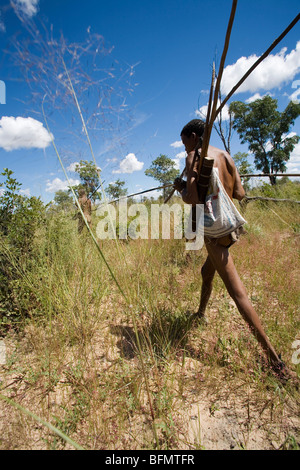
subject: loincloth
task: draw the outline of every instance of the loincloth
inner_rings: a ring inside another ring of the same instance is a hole
[[[234,243],[238,242],[241,235],[246,233],[246,232],[242,226],[230,233],[230,234],[220,238],[215,238],[204,236],[205,243],[216,245],[220,245],[223,246],[227,248],[231,247]]]

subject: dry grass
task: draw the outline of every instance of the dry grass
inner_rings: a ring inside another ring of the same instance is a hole
[[[43,255],[29,276],[39,302],[35,303],[19,332],[11,330],[4,339],[6,347],[6,364],[0,367],[0,393],[46,421],[86,449],[299,449],[299,392],[290,386],[281,386],[265,367],[261,351],[224,288],[219,277],[215,279],[213,295],[208,307],[208,325],[191,325],[187,313],[197,310],[201,285],[200,270],[205,258],[205,250],[187,255],[182,240],[138,240],[120,244],[118,251],[113,241],[103,242],[102,249],[127,297],[122,297],[94,246],[85,235],[79,239],[72,221],[56,237],[49,234],[47,256]],[[253,202],[247,207],[248,233],[232,250],[237,267],[271,340],[288,365],[299,374],[299,365],[292,364],[292,342],[299,338],[299,235],[292,226],[297,211],[275,206],[276,216]],[[0,449],[69,449],[73,445],[8,401],[0,400]],[[43,254],[44,242],[40,238],[39,243]]]

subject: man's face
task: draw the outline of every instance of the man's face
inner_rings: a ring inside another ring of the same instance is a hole
[[[181,136],[182,142],[185,147],[185,151],[188,153],[194,150],[195,150],[197,144],[199,140],[199,137],[194,133],[192,133],[190,137],[185,136],[187,135],[182,134]]]

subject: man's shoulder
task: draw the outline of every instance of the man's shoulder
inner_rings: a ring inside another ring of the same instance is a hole
[[[211,156],[215,161],[215,166],[222,167],[226,167],[229,172],[232,173],[235,168],[235,166],[234,161],[230,154],[224,150],[211,146],[209,148],[209,156]]]
[[[223,158],[227,158],[231,159],[231,157],[229,153],[222,149],[209,145],[209,148],[208,153],[213,156]]]

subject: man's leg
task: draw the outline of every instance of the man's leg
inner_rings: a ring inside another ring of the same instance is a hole
[[[258,316],[249,299],[245,288],[237,272],[232,258],[227,248],[217,244],[213,245],[206,242],[206,246],[210,260],[222,279],[230,295],[234,301],[239,311],[250,327],[251,330],[256,337],[268,357],[274,365],[275,365],[281,362],[278,356],[270,342],[265,332]]]
[[[200,303],[199,309],[196,315],[198,317],[204,317],[205,312],[206,308],[208,302],[212,291],[213,283],[213,279],[216,271],[214,266],[208,254],[208,256],[201,270],[202,279],[202,283]]]

